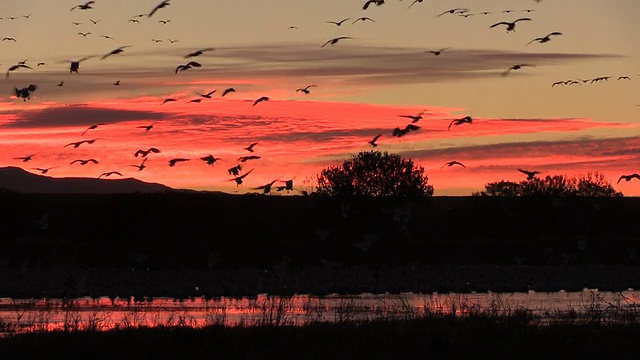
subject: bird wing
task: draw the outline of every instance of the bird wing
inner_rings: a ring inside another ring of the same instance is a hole
[[[322,48],[331,43],[334,39],[332,39],[327,41],[320,47]]]
[[[517,19],[513,22],[515,23],[519,21],[530,21],[533,19],[529,18],[521,18]]]
[[[492,28],[500,25],[504,25],[508,26],[512,23],[504,22],[500,22],[496,23],[490,26],[490,28]]]

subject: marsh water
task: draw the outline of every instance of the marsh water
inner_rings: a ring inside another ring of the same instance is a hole
[[[214,298],[194,297],[186,299],[160,298],[117,298],[109,297],[66,299],[22,299],[0,298],[0,334],[60,330],[103,330],[141,327],[172,326],[201,327],[211,325],[239,326],[282,325],[305,325],[317,322],[337,322],[384,319],[404,319],[425,316],[469,316],[482,314],[491,316],[508,315],[525,312],[544,323],[583,319],[603,321],[637,321],[640,313],[640,291],[600,292],[596,289],[586,289],[580,292],[477,293],[461,294],[422,294],[412,293],[390,294],[330,295],[326,296],[298,295],[287,297],[263,294],[256,297],[229,298],[225,297]]]

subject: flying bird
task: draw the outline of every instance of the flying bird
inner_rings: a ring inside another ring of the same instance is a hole
[[[64,85],[64,81],[62,81],[56,86],[61,87]]]
[[[214,165],[216,161],[222,160],[221,158],[217,158],[214,156],[210,154],[208,155],[200,158],[200,160],[205,161],[208,165],[212,166]]]
[[[37,67],[44,66],[46,66],[46,63],[44,62],[39,62],[38,64],[37,62]]]
[[[120,81],[118,80],[114,83],[112,84],[115,86],[120,86]]]
[[[506,26],[506,31],[508,32],[515,31],[516,23],[520,21],[530,21],[533,19],[529,18],[521,18],[517,19],[512,22],[507,22],[505,21],[496,23],[490,26],[490,28],[493,28],[497,26],[502,25]]]
[[[455,165],[458,165],[462,167],[466,168],[466,166],[460,162],[456,161],[450,161],[446,163],[441,167],[441,169],[445,167],[451,167]]]
[[[525,45],[527,46],[532,43],[534,42],[543,43],[549,42],[551,40],[551,36],[564,35],[560,32],[553,32],[543,37],[536,38],[532,40],[528,43]]]
[[[99,179],[103,177],[110,177],[111,175],[115,175],[124,176],[119,172],[115,171],[111,171],[109,172],[105,172],[98,176],[98,180]]]
[[[87,131],[95,129],[100,126],[102,126],[107,125],[104,123],[97,123],[92,125],[82,132],[81,136],[85,134]]]
[[[420,127],[413,124],[407,124],[404,129],[397,127],[392,131],[392,135],[397,137],[401,137],[412,131],[415,131],[420,129]]]
[[[166,39],[169,41],[169,42],[173,44],[174,43],[179,42],[179,40]]]
[[[166,98],[166,100],[165,98],[161,104],[161,105],[165,105],[164,104],[169,102],[173,102],[177,101],[176,99],[172,98]]]
[[[165,25],[170,22],[172,21],[168,19],[166,20],[160,20],[157,22]]]
[[[635,178],[638,179],[640,179],[640,175],[636,173],[629,175],[621,175],[618,180],[617,183],[620,183],[621,180],[630,181]]]
[[[249,156],[243,156],[238,158],[238,162],[239,161],[243,163],[250,160],[254,160],[261,159],[261,156],[251,155]]]
[[[327,23],[335,24],[336,26],[340,26],[346,21],[350,19],[351,18],[346,18],[344,19],[343,19],[339,21],[327,21]]]
[[[65,145],[64,147],[72,146],[75,148],[79,148],[82,144],[86,143],[88,144],[92,144],[96,141],[103,138],[97,138],[95,139],[87,140],[83,140],[75,142],[71,142],[71,143]]]
[[[195,57],[202,55],[204,52],[216,50],[213,48],[204,48],[188,54],[184,56],[184,58],[188,58]]]
[[[50,167],[48,168],[33,168],[31,169],[39,171],[42,174],[46,174],[51,170],[58,167]]]
[[[15,160],[22,160],[23,162],[27,162],[32,160],[32,158],[37,154],[33,154],[23,157],[18,157],[12,158]]]
[[[77,75],[79,73],[79,69],[80,63],[93,57],[96,57],[94,56],[89,56],[76,60],[71,60],[69,70],[70,68],[70,73],[74,73],[74,71]]]
[[[368,0],[363,6],[363,10],[367,10],[368,8],[371,4],[375,4],[376,6],[380,6],[384,4],[386,2],[383,0]]]
[[[193,61],[188,62],[190,63],[178,65],[175,71],[176,75],[179,71],[184,71],[194,67],[201,67],[202,65],[200,63]]]
[[[13,65],[10,67],[8,69],[6,73],[6,78],[8,78],[11,72],[19,69],[22,68],[33,70],[31,67],[23,63],[19,63],[15,65]]]
[[[145,129],[146,132],[150,131],[153,127],[155,123],[155,122],[149,125],[137,126],[137,128],[141,128]]]
[[[527,64],[518,64],[509,68],[500,75],[504,77],[506,76],[512,71],[519,70],[524,67],[532,67],[535,65]]]
[[[314,84],[310,84],[312,85],[309,85],[304,88],[302,88],[296,89],[296,92],[301,92],[307,95],[310,93],[310,88],[312,87],[316,87],[318,86]]]
[[[423,117],[424,112],[421,112],[416,115],[398,115],[399,117],[408,118],[412,120],[412,123],[415,123],[424,118]]]
[[[278,179],[276,179],[264,185],[253,188],[256,190],[263,190],[264,195],[265,194],[270,193],[272,188],[273,184],[280,180]]]
[[[92,7],[91,5],[95,4],[95,1],[89,1],[82,4],[76,5],[71,8],[70,11],[70,12],[77,8],[77,9],[82,10],[87,10],[92,9]]]
[[[213,90],[205,94],[204,94],[199,93],[197,94],[203,98],[211,99],[213,94],[216,92],[216,89]]]
[[[149,18],[153,16],[155,12],[162,8],[163,8],[170,5],[170,0],[163,0],[162,2],[155,6],[152,10],[147,16]]]
[[[222,97],[223,97],[229,93],[237,91],[233,88],[228,88],[226,89],[225,89],[221,96]]]
[[[200,98],[195,98],[197,99],[193,99],[188,102],[190,103],[199,103],[203,100]]]
[[[448,130],[450,130],[452,125],[461,125],[467,123],[472,124],[473,119],[469,116],[465,116],[465,117],[458,119],[456,119],[452,120],[448,127]]]
[[[230,175],[234,175],[235,176],[239,175],[239,174],[242,169],[242,165],[238,164],[236,166],[232,167],[227,170]]]
[[[129,21],[127,22],[134,23],[140,23],[140,21],[136,19],[129,19]]]
[[[3,41],[10,41],[17,42],[17,40],[13,37],[4,37],[0,40]]]
[[[424,51],[430,53],[431,53],[436,56],[438,56],[445,50],[450,49],[450,47],[446,47],[439,50],[430,50]]]
[[[527,180],[532,180],[536,175],[540,173],[539,171],[531,171],[518,168],[517,170],[522,173],[526,175],[527,175]]]
[[[85,32],[87,33],[79,32],[78,31],[78,35],[83,35],[81,36],[85,37],[91,34],[91,32]]]
[[[336,44],[339,40],[348,39],[352,39],[352,37],[342,36],[340,37],[334,38],[329,40],[322,45],[321,48],[325,47],[327,45],[332,45]]]
[[[254,152],[253,148],[259,143],[257,142],[253,142],[255,143],[252,143],[248,146],[244,148],[246,150],[250,152]]]
[[[90,18],[88,19],[95,25],[101,20],[94,20]]]
[[[376,23],[374,22],[376,21],[369,17],[360,17],[353,21],[352,24],[353,25],[359,21],[363,22],[370,21]]]
[[[147,158],[144,158],[144,159],[140,165],[130,165],[130,166],[138,168],[139,171],[141,171],[145,168],[146,168],[145,164],[147,160]]]
[[[35,91],[38,87],[36,85],[30,84],[28,87],[20,89],[16,88],[14,88],[15,93],[17,98],[22,98],[24,102],[31,98],[30,97],[31,93]]]
[[[408,9],[410,9],[414,4],[418,3],[422,3],[424,1],[422,0],[415,0],[409,5]]]
[[[279,180],[283,182],[284,182],[285,185],[283,186],[278,186],[277,185],[276,190],[279,191],[287,190],[287,192],[292,191],[294,186],[293,179],[288,179],[290,180]]]
[[[102,35],[99,37],[107,39],[115,40],[114,38],[108,35]]]
[[[619,76],[617,80],[629,80],[629,81],[632,79],[628,76]]]
[[[144,158],[151,153],[160,153],[160,150],[156,148],[152,147],[146,150],[141,149],[137,150],[134,154],[135,157],[141,156]]]
[[[466,8],[454,8],[449,10],[448,10],[441,13],[436,16],[439,17],[440,17],[447,14],[455,14],[464,13],[470,10]]]
[[[118,48],[113,50],[107,54],[101,57],[101,60],[103,60],[110,56],[111,55],[115,55],[123,52],[125,48],[131,47],[131,45],[126,45],[128,46],[122,46]]]
[[[169,161],[169,165],[170,167],[174,167],[177,163],[181,162],[185,162],[190,160],[191,159],[183,158],[174,158],[170,160]]]
[[[376,142],[380,137],[382,134],[379,134],[374,137],[374,138],[367,142],[373,147],[377,147],[379,145]]]
[[[250,174],[253,170],[253,169],[244,174],[236,177],[230,180],[231,181],[235,181],[237,185],[238,186],[239,186],[243,183],[243,179]]]
[[[269,97],[265,96],[263,96],[254,101],[253,106],[257,105],[258,103],[268,101],[269,99]]]
[[[81,159],[78,159],[71,162],[70,165],[72,165],[77,162],[84,166],[85,165],[86,165],[89,163],[99,164],[99,162],[97,160],[93,159],[89,159],[85,160]]]

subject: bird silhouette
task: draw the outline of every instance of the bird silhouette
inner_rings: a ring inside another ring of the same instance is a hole
[[[254,152],[253,148],[259,143],[257,142],[253,142],[255,143],[252,143],[248,146],[244,148],[246,150],[250,152]]]
[[[242,156],[238,158],[238,162],[239,161],[243,163],[250,160],[254,160],[261,159],[261,156],[251,155],[247,156]]]
[[[77,162],[84,166],[85,165],[86,165],[89,163],[99,164],[99,162],[97,160],[93,159],[88,159],[86,160],[82,159],[78,159],[71,162],[70,165],[72,165]]]
[[[348,39],[352,39],[352,37],[345,36],[341,36],[341,37],[334,38],[327,41],[321,46],[321,48],[325,47],[327,45],[332,45],[336,44],[339,40]]]
[[[465,116],[465,117],[458,119],[456,119],[452,120],[448,127],[448,130],[450,130],[452,125],[457,125],[455,126],[461,125],[467,123],[471,124],[473,121],[473,119],[469,116]]]
[[[51,170],[56,168],[58,167],[51,167],[47,168],[33,168],[31,169],[39,171],[42,174],[46,174]]]
[[[116,175],[123,176],[120,172],[116,171],[111,171],[109,172],[105,172],[98,176],[98,180],[99,179],[103,177],[110,177],[112,175]]]
[[[23,63],[19,63],[9,67],[6,73],[6,76],[4,77],[8,78],[11,72],[23,68],[33,70],[31,67]]]
[[[451,167],[455,165],[458,165],[464,168],[466,168],[466,166],[460,162],[456,161],[448,161],[450,162],[446,162],[441,168],[441,169],[445,167]]]
[[[237,185],[238,186],[239,186],[243,183],[243,179],[251,173],[254,169],[251,169],[251,170],[244,174],[236,177],[230,180],[231,181],[235,181]]]
[[[190,161],[190,159],[184,158],[174,158],[170,160],[169,161],[169,165],[170,167],[174,167],[177,163],[182,162]]]
[[[82,32],[78,32],[78,35],[83,35],[81,36],[85,37],[91,34],[91,32],[85,32],[87,33]]]
[[[239,175],[239,174],[242,169],[243,168],[241,164],[237,164],[237,165],[232,167],[227,170],[230,175],[234,175],[235,176]]]
[[[161,43],[164,41],[160,39],[152,39],[150,40],[156,43]]]
[[[127,46],[122,46],[113,50],[100,58],[103,60],[112,55],[115,55],[123,52],[125,48],[131,47],[131,45],[125,45]]]
[[[522,21],[530,21],[533,19],[529,18],[520,18],[513,21],[514,22],[509,22],[505,21],[496,23],[490,26],[490,28],[493,28],[497,26],[502,25],[506,26],[506,31],[508,32],[515,31],[515,29],[517,22]]]
[[[367,10],[368,8],[371,4],[375,4],[376,6],[380,6],[384,4],[386,2],[383,0],[368,0],[363,6],[363,10]]]
[[[266,194],[270,193],[273,185],[274,184],[278,181],[280,180],[278,179],[276,179],[264,185],[259,186],[253,189],[258,190],[263,190],[263,193]]]
[[[154,123],[147,125],[137,126],[137,128],[141,128],[145,129],[146,132],[148,132],[152,129],[155,124],[155,121]]]
[[[222,160],[221,158],[217,158],[214,156],[210,154],[208,155],[199,159],[208,163],[206,164],[212,166],[214,165],[216,161]]]
[[[624,180],[628,182],[635,178],[636,179],[640,179],[640,175],[636,173],[632,173],[634,174],[626,175],[621,175],[618,180],[617,183],[620,183],[621,180]]]
[[[158,23],[160,23],[164,25],[165,25],[170,22],[172,21],[168,19],[167,20],[161,19],[163,20],[159,20]]]
[[[190,63],[178,65],[175,70],[176,75],[179,71],[184,71],[194,67],[201,67],[202,65],[200,63],[193,61],[188,62]]]
[[[352,23],[352,25],[356,24],[359,21],[363,22],[370,21],[376,23],[374,22],[376,21],[369,17],[362,17],[355,19]]]
[[[17,40],[13,37],[4,37],[0,40],[3,41],[10,41],[17,42]]]
[[[151,147],[146,150],[140,149],[135,152],[134,155],[136,157],[140,156],[145,157],[151,153],[160,153],[160,150],[154,147]]]
[[[213,94],[216,92],[216,89],[213,90],[205,94],[198,93],[198,95],[204,98],[211,99]]]
[[[412,123],[415,123],[424,118],[423,117],[424,112],[421,112],[416,115],[398,115],[398,117],[408,118],[412,120]]]
[[[64,147],[72,146],[75,148],[79,148],[83,143],[92,144],[96,142],[94,141],[100,140],[104,140],[101,138],[94,138],[96,139],[87,140],[83,140],[75,142],[71,142],[71,143],[65,145]]]
[[[62,81],[56,86],[61,87],[64,85],[64,81]]]
[[[145,164],[147,160],[147,158],[144,158],[144,159],[140,165],[130,165],[130,166],[138,168],[139,171],[141,171],[145,168],[146,168]]]
[[[115,40],[114,38],[108,35],[100,35],[101,39],[102,38],[108,39]]]
[[[439,50],[430,50],[424,51],[430,53],[431,53],[436,56],[438,56],[445,50],[450,49],[450,47],[446,47]]]
[[[81,136],[85,134],[87,131],[95,129],[100,126],[102,126],[107,125],[104,123],[98,123],[90,126],[82,132]]]
[[[392,135],[397,137],[401,137],[407,134],[412,131],[416,131],[420,129],[420,127],[413,124],[407,124],[404,129],[397,127],[392,131]]]
[[[112,84],[115,86],[120,86],[120,81],[118,80],[114,83]]]
[[[407,9],[410,9],[414,4],[418,3],[422,3],[424,1],[422,0],[414,0],[408,7]]]
[[[454,8],[445,11],[437,15],[436,17],[440,17],[447,14],[451,14],[452,15],[462,13],[469,11],[469,9],[465,8]]]
[[[199,103],[203,100],[200,98],[195,98],[197,99],[193,99],[188,102],[190,103]]]
[[[616,79],[619,80],[629,80],[630,82],[631,78],[628,76],[620,76]]]
[[[95,25],[101,20],[94,20],[90,18],[88,19]]]
[[[314,84],[310,84],[312,85],[309,85],[304,88],[302,88],[296,89],[296,92],[301,92],[307,95],[310,93],[310,88],[312,87],[316,87],[318,86]]]
[[[161,105],[165,105],[164,104],[169,102],[173,102],[177,101],[176,99],[172,98],[166,98],[166,100],[165,98],[161,104]]]
[[[174,43],[179,42],[179,40],[166,39],[169,41],[169,42],[173,44]]]
[[[136,23],[139,24],[140,22],[139,20],[135,19],[129,19],[128,22],[136,24]]]
[[[158,10],[170,5],[170,0],[163,0],[162,2],[155,6],[147,16],[149,18],[153,16]]]
[[[37,154],[33,154],[26,156],[22,157],[18,157],[12,158],[15,160],[22,160],[22,162],[27,162],[32,160],[32,158]]]
[[[340,26],[346,21],[350,19],[351,18],[346,18],[344,19],[343,19],[339,21],[327,21],[327,23],[335,24],[336,26]]]
[[[87,10],[92,9],[92,5],[95,4],[95,1],[89,1],[82,4],[76,5],[71,8],[70,11],[70,12],[74,10],[75,9],[83,10]]]
[[[293,179],[288,179],[290,180],[279,180],[283,182],[284,182],[285,185],[283,186],[277,186],[276,189],[277,191],[281,191],[285,190],[288,192],[294,189],[294,183]]]
[[[501,76],[505,77],[506,76],[512,71],[519,70],[524,67],[534,67],[534,65],[528,64],[518,64],[509,68],[505,71],[501,73]]]
[[[539,171],[534,171],[526,170],[518,168],[517,170],[522,173],[526,175],[527,175],[527,180],[532,180],[537,174],[541,174],[540,173]]]
[[[564,35],[560,32],[553,32],[543,37],[536,38],[527,43],[526,46],[534,42],[543,43],[549,42],[551,40],[551,36]]]
[[[379,134],[374,137],[374,138],[367,142],[373,147],[377,147],[379,145],[376,142],[380,137],[382,134]]]
[[[237,91],[235,89],[231,87],[232,88],[229,88],[225,89],[221,96],[222,97],[223,97],[229,93]]]
[[[16,88],[14,88],[14,92],[15,92],[17,98],[22,98],[24,102],[31,98],[30,97],[32,92],[33,92],[37,89],[37,85],[30,84],[28,87],[20,89]]]
[[[70,63],[70,73],[79,73],[79,69],[80,63],[93,57],[95,56],[88,56],[77,60],[71,60]]]
[[[37,65],[37,67],[44,66],[46,66],[46,63],[44,62],[38,62]]]
[[[213,48],[204,48],[188,54],[184,56],[184,58],[188,58],[195,57],[202,55],[204,52],[216,50]]]
[[[263,102],[270,100],[269,97],[265,96],[263,96],[254,101],[252,106],[256,106],[258,103]]]

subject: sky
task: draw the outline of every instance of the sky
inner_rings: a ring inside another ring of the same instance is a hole
[[[0,0],[0,38],[15,38],[0,41],[0,68],[5,70],[23,60],[33,69],[18,68],[0,81],[0,166],[18,166],[39,175],[37,168],[51,168],[46,177],[97,177],[104,172],[118,171],[124,176],[180,188],[245,193],[274,180],[293,179],[297,190],[312,190],[316,177],[324,167],[339,165],[359,152],[373,149],[367,142],[380,133],[376,150],[398,154],[423,167],[437,195],[469,195],[491,181],[524,179],[518,168],[541,171],[541,175],[579,176],[591,172],[604,173],[625,196],[640,196],[640,184],[635,181],[615,183],[621,175],[640,172],[639,85],[640,25],[633,16],[640,12],[640,2],[633,0],[431,0],[419,2],[391,0],[363,11],[362,0],[274,0],[270,1],[204,0],[174,0],[148,17],[158,0],[95,0],[90,9],[70,8],[84,3],[75,0]],[[422,114],[420,129],[401,137],[392,136],[393,128],[403,128],[412,121],[399,115]],[[239,187],[227,170],[248,154],[261,157],[242,163],[242,174],[252,170]],[[161,151],[149,155],[142,172],[135,167],[143,161],[134,152],[154,147]],[[14,88],[22,89],[31,84],[38,86],[27,100],[16,98]],[[494,23],[530,17],[517,23],[514,32]],[[470,115],[474,123],[449,127],[451,121]],[[211,167],[199,158],[210,154],[221,159]],[[562,33],[543,43],[529,41],[557,31]],[[193,60],[202,66],[176,72],[176,68]],[[71,164],[75,159],[98,159],[98,164]],[[70,62],[82,59],[78,73],[69,72]],[[467,7],[469,16],[442,12]],[[77,147],[64,145],[93,138],[98,140]],[[552,86],[556,81],[575,80],[575,84]],[[184,57],[200,49],[209,49],[197,57]],[[191,159],[169,167],[172,158]],[[441,167],[454,160],[467,166]],[[506,71],[516,64],[531,64],[518,70]],[[350,37],[322,47],[329,39]],[[308,94],[295,90],[313,84]],[[35,154],[28,163],[16,158]],[[221,97],[223,90],[233,87],[236,91]],[[103,57],[123,45],[123,52]],[[270,100],[251,105],[263,95]],[[591,82],[594,78],[608,76],[607,81]],[[216,89],[210,99],[199,96]],[[252,153],[244,149],[257,141]],[[329,23],[349,18],[339,26]],[[366,16],[374,21],[353,21]],[[446,48],[438,55],[428,52]],[[140,127],[154,124],[150,131]],[[94,124],[105,124],[85,131]]]

